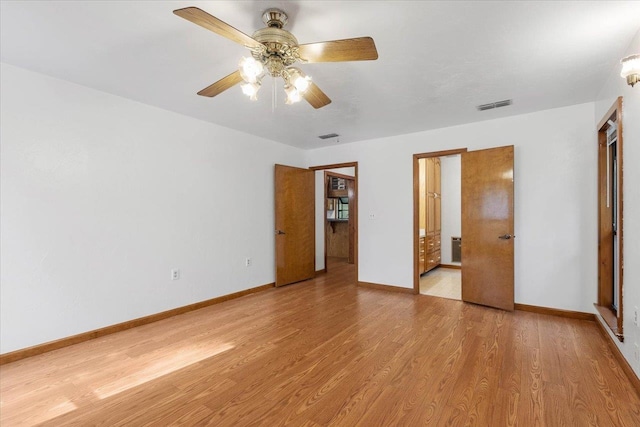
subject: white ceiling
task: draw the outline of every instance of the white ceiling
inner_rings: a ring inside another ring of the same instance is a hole
[[[596,93],[640,27],[640,2],[480,1],[253,1],[1,1],[1,61],[96,89],[301,148],[314,148],[338,143],[335,139],[323,141],[316,136],[334,132],[340,134],[340,143],[390,136],[593,101]],[[239,59],[248,52],[245,48],[172,14],[173,9],[194,5],[250,35],[263,25],[260,17],[265,9],[278,6],[289,14],[288,29],[303,43],[364,36],[373,36],[379,53],[378,61],[304,64],[300,66],[334,102],[317,111],[305,102],[287,107],[281,85],[276,92],[277,104],[273,110],[270,78],[265,80],[257,102],[250,102],[236,86],[215,98],[197,97],[196,92],[235,70]],[[475,105],[513,98],[513,106],[479,113]]]

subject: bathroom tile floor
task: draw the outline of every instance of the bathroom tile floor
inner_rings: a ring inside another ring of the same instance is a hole
[[[461,270],[440,267],[423,274],[420,278],[420,294],[459,300],[461,299]]]

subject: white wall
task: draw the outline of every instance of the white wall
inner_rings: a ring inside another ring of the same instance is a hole
[[[441,262],[444,264],[460,264],[459,262],[453,263],[451,259],[451,237],[461,237],[461,157],[459,154],[451,156],[441,157],[441,190],[442,194],[441,211]]]
[[[273,191],[274,163],[301,165],[303,156],[300,150],[4,64],[1,70],[1,307],[1,352],[3,353],[272,282],[274,278]],[[181,280],[170,281],[171,268],[181,269]],[[253,267],[244,267],[245,257],[252,257]]]
[[[325,268],[324,252],[325,242],[325,236],[324,232],[325,228],[325,217],[326,213],[325,209],[324,192],[324,174],[325,170],[319,170],[315,172],[315,205],[316,209],[315,218],[316,250],[315,256],[316,258],[316,263],[315,268],[317,272]],[[342,168],[328,169],[328,171],[350,176],[355,176],[355,167],[348,167],[346,168]]]
[[[613,64],[611,74],[598,94],[592,128],[595,134],[598,123],[613,104],[618,96],[623,96],[623,189],[624,203],[623,212],[624,218],[623,227],[624,245],[623,249],[624,271],[623,319],[625,342],[621,344],[616,338],[614,340],[639,377],[640,375],[640,361],[634,359],[634,345],[640,345],[640,326],[633,323],[633,316],[634,308],[640,309],[640,234],[640,192],[638,188],[640,181],[640,85],[630,86],[626,84],[626,80],[620,77],[620,64]],[[640,53],[640,30],[627,49],[624,56]]]
[[[587,312],[591,312],[596,293],[596,157],[596,139],[593,130],[593,102],[569,107],[447,128],[312,150],[306,154],[309,165],[358,160],[359,202],[359,280],[409,288],[413,287],[413,227],[412,154],[466,147],[470,150],[515,144],[515,301],[520,303]],[[368,219],[371,213],[376,219]]]

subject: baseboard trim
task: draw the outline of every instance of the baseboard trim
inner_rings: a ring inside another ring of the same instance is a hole
[[[449,264],[440,264],[439,267],[443,268],[452,269],[456,269],[461,270],[461,265]]]
[[[7,353],[0,354],[0,365],[2,365],[76,344],[86,341],[154,322],[227,301],[247,295],[269,289],[275,287],[274,283],[267,284],[226,295],[169,310],[124,322],[79,334]]]
[[[379,284],[375,283],[358,281],[358,286],[360,286],[368,288],[381,290],[393,292],[406,293],[415,294],[414,288],[407,288],[389,285]]]
[[[582,320],[595,321],[595,315],[591,313],[581,312],[559,309],[537,306],[516,303],[514,308],[517,310],[536,313],[556,316],[575,319]]]
[[[598,326],[598,328],[603,336],[604,336],[614,356],[619,363],[623,371],[629,379],[639,397],[640,395],[640,379],[632,368],[627,360],[622,353],[612,337],[607,331],[601,320],[596,318],[595,322]]]
[[[315,275],[316,277],[321,275],[326,274],[327,270],[326,267],[324,269],[318,270],[315,271]]]

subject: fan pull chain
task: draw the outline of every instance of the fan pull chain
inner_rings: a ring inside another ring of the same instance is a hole
[[[276,92],[276,81],[275,77],[272,76],[272,113],[276,112],[275,111],[276,105],[277,90]]]

